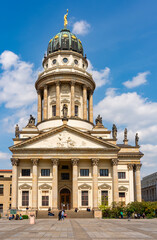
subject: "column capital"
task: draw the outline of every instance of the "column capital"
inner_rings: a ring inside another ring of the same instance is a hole
[[[112,159],[112,164],[113,166],[117,166],[118,165],[118,161],[120,160],[116,159]]]
[[[41,94],[41,89],[38,89],[37,92],[37,94]]]
[[[11,160],[12,164],[12,166],[18,166],[19,162],[19,159],[12,158]]]
[[[75,86],[75,82],[76,83],[73,79],[73,82],[72,80],[70,84],[72,85],[70,86]]]
[[[61,82],[59,81],[54,82],[56,83],[56,86],[60,86]]]
[[[45,84],[44,87],[44,89],[47,89],[48,87],[49,86]]]
[[[71,159],[71,161],[73,166],[77,166],[79,161],[79,158],[75,158]]]
[[[135,168],[136,170],[140,170],[140,169],[142,165],[143,164],[135,164]]]
[[[87,89],[87,85],[85,84],[83,84],[83,89]]]
[[[58,166],[59,162],[59,159],[51,159],[52,164]]]
[[[33,166],[37,166],[38,164],[39,159],[31,159],[31,160],[33,164]]]
[[[92,161],[92,164],[94,166],[98,166],[99,160],[98,158],[94,158],[90,160]]]
[[[134,164],[127,164],[128,170],[133,170]]]

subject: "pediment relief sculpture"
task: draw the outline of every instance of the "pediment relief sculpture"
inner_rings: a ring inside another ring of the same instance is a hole
[[[105,183],[101,185],[97,188],[100,190],[102,189],[106,189],[110,190],[111,188],[111,186]]]
[[[83,184],[78,187],[79,190],[86,189],[91,189],[91,186],[85,183]]]
[[[126,191],[127,193],[128,189],[128,188],[124,186],[121,186],[117,189],[120,191]]]
[[[52,187],[50,185],[46,184],[43,184],[39,186],[40,191],[41,190],[46,189],[50,189],[51,191]]]
[[[22,189],[30,189],[31,191],[32,188],[33,187],[27,184],[23,184],[19,186],[20,191]]]
[[[57,147],[61,147],[68,148],[75,147],[76,144],[74,140],[72,140],[70,136],[66,135],[67,134],[60,133],[58,137]]]

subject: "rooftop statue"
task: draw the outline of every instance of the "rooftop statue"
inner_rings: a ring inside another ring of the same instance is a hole
[[[95,120],[96,125],[101,124],[102,124],[102,117],[100,117],[100,113]]]
[[[31,114],[28,122],[28,123],[26,127],[30,127],[35,126],[35,119]]]
[[[127,128],[125,128],[124,133],[124,140],[127,140]]]
[[[67,28],[68,20],[67,22],[68,10],[67,8],[67,12],[64,16],[64,28]]]
[[[115,124],[113,124],[112,131],[112,136],[115,140],[117,137],[117,128]]]
[[[19,138],[19,128],[18,124],[16,124],[15,129],[15,137],[18,138]]]
[[[135,138],[135,146],[139,146],[139,138],[138,133],[136,133]]]

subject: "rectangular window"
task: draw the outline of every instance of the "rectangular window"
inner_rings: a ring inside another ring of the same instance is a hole
[[[22,206],[29,206],[29,191],[22,191]]]
[[[9,209],[11,209],[11,204],[9,204]]]
[[[89,176],[89,169],[80,169],[80,176]]]
[[[12,194],[12,184],[10,184],[10,197]]]
[[[2,184],[0,184],[0,195],[3,195],[4,191],[4,185]]]
[[[101,191],[101,197],[103,206],[104,205],[108,205],[108,191]]]
[[[53,105],[52,108],[52,116],[56,116],[56,105]]]
[[[109,172],[108,169],[100,169],[100,176],[109,176]]]
[[[49,196],[42,196],[42,206],[49,206]]]
[[[41,176],[50,176],[50,169],[41,169]]]
[[[122,205],[125,205],[125,192],[119,192],[119,203],[120,201]]]
[[[61,180],[69,180],[69,173],[61,173]]]
[[[30,169],[22,169],[22,176],[30,176]]]
[[[125,179],[126,177],[126,172],[118,172],[118,179]]]
[[[125,192],[119,192],[119,197],[121,198],[125,198]]]
[[[88,191],[82,191],[82,206],[88,206]]]
[[[75,105],[75,116],[78,116],[78,107],[79,106]]]
[[[0,204],[0,212],[3,212],[3,204]]]
[[[0,178],[4,178],[4,175],[0,175]]]
[[[62,169],[69,169],[69,166],[67,165],[62,165]]]

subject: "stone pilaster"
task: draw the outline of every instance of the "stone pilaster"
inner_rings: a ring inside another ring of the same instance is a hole
[[[73,167],[73,175],[72,182],[73,198],[73,209],[78,208],[78,165],[79,159],[75,158],[76,159],[71,159],[71,160]]]
[[[56,116],[60,117],[60,82],[58,82],[60,81],[56,82]]]
[[[48,117],[48,88],[46,84],[44,87],[44,119],[45,121]]]
[[[95,159],[97,158],[93,159],[92,158],[93,172],[93,208],[94,210],[98,209],[98,167],[99,159]]]
[[[38,123],[42,121],[42,103],[41,90],[39,90],[37,91],[38,95]]]
[[[133,178],[134,192],[134,201],[137,201],[136,196],[136,168],[134,164],[133,171]]]
[[[14,209],[18,209],[18,166],[19,160],[17,159],[11,159],[12,165],[12,208]]]
[[[93,123],[93,93],[94,92],[90,91],[89,96],[89,107],[88,108],[89,112],[88,117],[89,115],[89,121]]]
[[[126,165],[128,166],[129,176],[129,192],[130,200],[129,198],[130,202],[132,202],[134,201],[134,187],[133,172],[133,166],[135,165],[131,164]]]
[[[140,173],[140,169],[142,165],[143,164],[138,164],[134,165],[136,166],[136,200],[139,202],[141,202],[141,182]]]
[[[87,120],[87,89],[86,85],[83,85],[83,119],[86,120]]]
[[[39,209],[38,208],[38,161],[40,160],[36,159],[31,159],[33,165],[32,178],[32,208],[35,210]]]
[[[51,159],[53,166],[53,175],[52,190],[52,208],[54,209],[58,209],[58,169],[59,159]]]
[[[75,116],[75,83],[73,82],[71,82],[71,116]]]
[[[113,181],[112,183],[113,187],[112,186],[113,190],[113,202],[117,202],[118,204],[119,200],[119,196],[118,185],[118,170],[117,172],[118,159],[112,159],[113,171],[113,175],[112,180],[113,178],[112,182]]]

